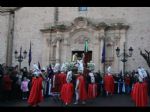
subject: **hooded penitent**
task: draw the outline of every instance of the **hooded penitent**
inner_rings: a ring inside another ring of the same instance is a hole
[[[66,105],[71,103],[73,99],[73,92],[74,94],[73,84],[71,83],[72,77],[72,71],[69,71],[67,74],[67,75],[66,79],[67,83],[63,84],[62,88],[60,94],[61,92],[61,99]]]
[[[91,99],[96,98],[97,94],[97,84],[95,82],[95,78],[93,73],[91,72],[90,71],[89,75],[91,79],[91,82],[88,86],[88,98]]]
[[[148,102],[148,91],[147,82],[142,79],[146,78],[144,77],[147,76],[144,71],[145,70],[140,68],[142,67],[139,67],[138,70],[138,76],[139,82],[136,82],[133,86],[133,88],[131,92],[131,96],[133,101],[135,102],[136,106],[140,107],[147,106]]]
[[[43,78],[39,76],[40,72],[36,64],[34,64],[33,67],[34,68],[33,73],[36,77],[33,77],[32,80],[32,86],[28,100],[29,105],[34,106],[32,105],[37,105],[39,103],[43,100],[42,89],[42,84]]]
[[[109,93],[113,94],[114,92],[114,79],[112,75],[111,74],[111,69],[110,65],[107,69],[107,73],[108,72],[104,77],[104,88],[107,93]]]

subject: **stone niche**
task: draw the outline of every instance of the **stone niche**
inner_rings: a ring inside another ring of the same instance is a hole
[[[92,60],[95,64],[96,66],[95,71],[99,70],[103,71],[104,67],[104,63],[101,63],[103,47],[105,40],[106,56],[106,61],[105,65],[106,69],[111,63],[113,72],[117,73],[121,70],[123,66],[122,64],[116,56],[115,50],[117,46],[118,47],[123,48],[123,44],[126,40],[126,34],[129,27],[129,26],[122,23],[116,23],[110,24],[104,23],[106,22],[95,23],[88,19],[83,17],[78,17],[74,19],[74,21],[69,23],[65,22],[61,23],[61,22],[56,25],[51,25],[48,27],[41,29],[41,31],[43,34],[43,43],[45,46],[43,49],[43,59],[42,64],[46,66],[47,65],[51,63],[55,63],[57,62],[62,63],[66,61],[71,61],[72,55],[72,51],[83,51],[84,49],[84,41],[88,39],[88,47],[90,52],[91,50],[92,54]]]

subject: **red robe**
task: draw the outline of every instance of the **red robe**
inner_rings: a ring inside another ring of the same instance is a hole
[[[86,90],[85,81],[84,77],[81,75],[80,74],[77,78],[77,80],[79,80],[78,90],[79,92],[79,100],[83,101],[87,99],[87,94]]]
[[[145,82],[141,83],[138,82],[134,84],[133,89],[131,93],[132,100],[136,103],[136,106],[141,107],[143,107],[147,105],[148,103],[148,97],[147,84]]]
[[[59,87],[59,91],[61,91],[61,89],[63,85],[63,84],[67,83],[66,80],[66,74],[64,73],[60,73],[59,76],[59,80],[60,84]]]
[[[114,79],[112,75],[107,75],[107,73],[104,77],[104,87],[105,91],[109,91],[107,92],[113,94],[114,92]]]
[[[43,78],[42,77],[38,77],[38,78],[33,77],[32,80],[32,86],[28,100],[28,102],[31,106],[36,105],[42,101],[43,101],[42,88],[42,84]]]
[[[73,95],[74,91],[73,84],[71,83],[66,83],[64,84],[63,85],[60,93],[60,97],[62,101],[66,104],[70,104],[71,103],[73,99]]]
[[[53,78],[52,80],[52,92],[60,92],[60,75],[59,74],[56,74],[52,76],[54,77],[55,76],[54,88],[53,85]]]
[[[88,98],[91,99],[96,98],[97,94],[97,84],[89,84],[88,87]]]

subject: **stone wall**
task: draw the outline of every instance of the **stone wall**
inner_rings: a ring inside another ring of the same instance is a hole
[[[41,64],[42,60],[42,55],[43,45],[44,47],[43,42],[46,39],[43,39],[43,36],[40,30],[42,28],[43,28],[45,23],[53,23],[54,21],[54,8],[52,7],[33,7],[35,8],[30,7],[26,7],[22,8],[16,12],[15,17],[14,40],[14,51],[15,49],[20,50],[18,49],[22,46],[23,51],[25,48],[29,53],[30,40],[32,44],[32,62],[31,64],[40,62]],[[22,67],[24,66],[28,66],[28,55],[26,59],[22,62]],[[13,56],[13,65],[17,64]],[[42,64],[41,66],[43,66]]]
[[[8,30],[8,26],[9,14],[0,14],[0,64],[5,63],[6,63],[6,56],[7,42]]]

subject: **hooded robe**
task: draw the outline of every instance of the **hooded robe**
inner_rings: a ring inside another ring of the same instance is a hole
[[[114,92],[114,79],[112,75],[110,75],[106,74],[104,77],[104,87],[105,91],[107,91],[109,93],[113,94]]]
[[[39,77],[35,77],[37,78],[33,77],[32,80],[32,85],[30,93],[28,100],[29,105],[34,106],[32,105],[36,105],[42,101],[43,101],[42,88],[42,83],[43,79],[40,75]]]
[[[79,84],[77,89],[79,94],[79,100],[83,101],[87,99],[87,94],[86,89],[85,80],[83,76],[81,75],[80,74],[77,78],[78,81],[79,79]]]

